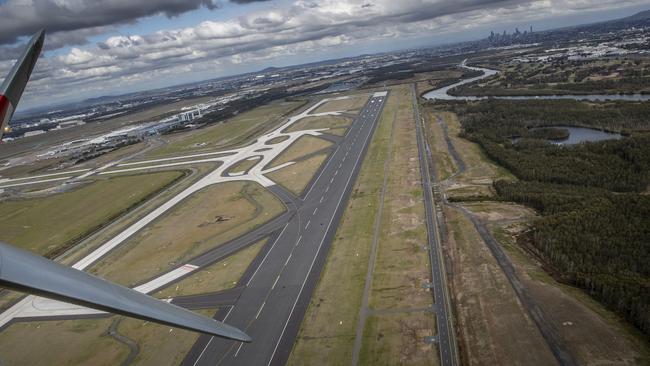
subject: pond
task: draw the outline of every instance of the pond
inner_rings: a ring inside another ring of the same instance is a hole
[[[603,131],[601,130],[589,128],[568,126],[554,126],[557,128],[565,129],[569,131],[569,138],[562,140],[548,140],[551,142],[560,145],[573,145],[585,142],[593,142],[617,139],[621,139],[623,136],[617,133]],[[514,144],[520,139],[520,138],[516,138],[511,140]]]

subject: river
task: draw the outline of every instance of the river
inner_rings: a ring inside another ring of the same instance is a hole
[[[447,92],[456,87],[487,78],[499,73],[499,71],[491,69],[467,66],[465,60],[459,65],[470,70],[479,71],[483,72],[483,75],[463,80],[448,86],[430,91],[423,95],[424,99],[435,100],[463,100],[467,101],[482,100],[489,98],[511,100],[529,100],[533,99],[538,100],[568,99],[579,100],[600,101],[611,100],[634,101],[646,101],[650,100],[650,95],[642,94],[604,94],[582,95],[553,95],[509,96],[457,96],[451,95]]]

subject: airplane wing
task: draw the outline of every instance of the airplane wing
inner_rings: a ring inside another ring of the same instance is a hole
[[[250,343],[251,338],[238,329],[188,310],[154,298],[131,289],[110,282],[80,270],[65,266],[13,246],[0,242],[0,285],[15,290],[109,312],[141,319]]]
[[[0,242],[0,286],[9,288],[23,292],[92,308],[213,335],[250,343],[251,338],[238,329],[188,310],[154,298],[136,291],[105,280],[87,273],[55,262],[7,244]],[[42,48],[45,33],[41,31],[32,38],[27,49],[16,64],[0,89],[0,119],[2,123],[2,132],[9,121],[22,94]]]
[[[31,39],[25,51],[18,60],[12,69],[0,88],[0,138],[11,119],[40,54],[44,41],[45,32],[41,30]]]

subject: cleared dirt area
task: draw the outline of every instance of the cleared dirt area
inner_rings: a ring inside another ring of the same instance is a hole
[[[208,127],[184,133],[174,134],[162,137],[166,144],[147,153],[146,157],[156,157],[175,154],[229,147],[243,144],[252,138],[284,122],[291,112],[303,106],[305,102],[291,101],[293,102],[276,102],[265,105],[240,114],[232,118]]]
[[[557,331],[562,343],[568,346],[579,364],[609,364],[632,365],[646,362],[650,360],[649,346],[640,333],[591,298],[579,289],[559,283],[544,271],[541,264],[532,257],[517,242],[525,239],[521,235],[529,228],[527,222],[536,216],[535,212],[523,206],[507,203],[486,202],[465,205],[477,214],[487,225],[493,235],[506,250],[516,269],[518,275]]]
[[[0,240],[7,242],[42,255],[55,254],[75,241],[100,227],[171,183],[183,175],[182,171],[170,171],[157,173],[123,176],[99,180],[72,191],[36,198],[0,201]]]
[[[291,161],[294,161],[308,154],[314,153],[330,147],[333,145],[331,142],[317,137],[309,136],[303,136],[292,143],[287,149],[268,165],[268,167],[275,167]]]
[[[373,235],[372,230],[383,178],[378,172],[382,171],[388,150],[389,138],[395,103],[389,98],[363,164],[358,178],[340,224],[319,282],[314,292],[288,362],[289,365],[346,365],[351,361],[357,323]]]
[[[355,96],[351,96],[347,99],[335,100],[327,102],[322,105],[316,109],[313,113],[320,113],[337,111],[341,111],[356,112],[362,109],[365,104],[370,97],[367,95],[359,95]]]
[[[556,361],[548,346],[535,325],[519,302],[513,289],[494,258],[473,227],[470,221],[455,209],[446,208],[445,213],[448,236],[446,252],[450,259],[452,275],[452,290],[456,311],[456,324],[459,329],[457,339],[463,361],[469,365],[496,365],[500,364],[541,365],[555,365]]]
[[[230,182],[207,187],[182,202],[162,217],[153,222],[92,267],[91,272],[121,284],[132,286],[183,263],[189,259],[240,235],[280,214],[285,208],[277,198],[257,184],[250,182]]]
[[[304,118],[293,124],[287,128],[287,132],[291,132],[312,129],[338,129],[343,128],[347,129],[352,123],[352,119],[348,117],[336,116],[320,116],[318,117],[308,117]],[[329,133],[329,130],[323,132]]]
[[[224,290],[233,288],[253,260],[267,241],[267,239],[263,239],[247,248],[211,265],[159,292],[153,295],[159,298],[171,298],[179,296],[184,296]]]
[[[438,365],[438,348],[422,341],[427,337],[433,335],[435,327],[435,318],[433,313],[421,313],[405,314],[383,314],[379,316],[372,315],[368,318],[364,332],[364,340],[359,362],[360,365]]]
[[[289,166],[268,174],[267,175],[268,178],[280,184],[289,190],[297,196],[301,195],[322,164],[326,161],[328,154],[319,154],[298,162]]]

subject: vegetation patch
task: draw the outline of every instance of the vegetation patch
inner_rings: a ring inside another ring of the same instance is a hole
[[[299,197],[302,194],[320,167],[326,160],[328,156],[327,154],[318,154],[271,173],[267,174],[268,178],[280,184]]]
[[[132,286],[184,263],[191,258],[228,241],[266,222],[284,211],[284,206],[277,198],[258,184],[250,182],[230,182],[210,186],[194,194],[140,231],[91,268],[91,272],[121,284]]]

